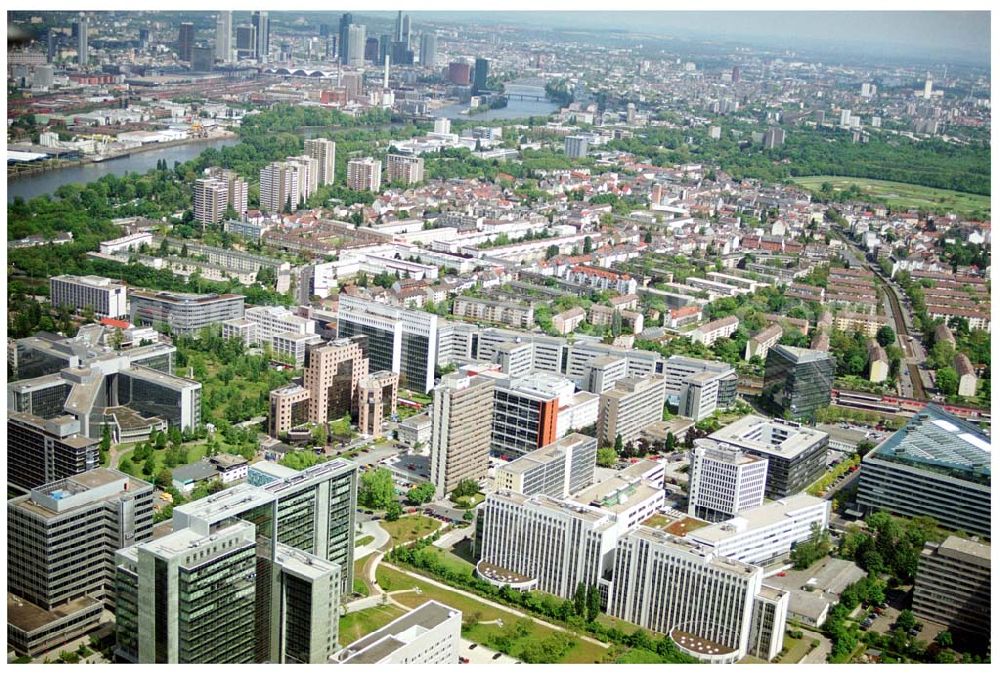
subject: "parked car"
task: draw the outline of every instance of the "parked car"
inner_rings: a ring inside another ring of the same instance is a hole
[[[476,643],[472,643],[471,645],[470,643],[469,649],[471,650],[475,649],[478,645]]]
[[[491,658],[494,660],[496,660],[502,657],[504,655],[500,652],[498,652]]]

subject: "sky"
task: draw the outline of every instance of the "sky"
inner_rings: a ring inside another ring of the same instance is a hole
[[[466,20],[482,23],[495,21],[561,28],[601,29],[611,28],[683,38],[717,39],[798,48],[811,44],[825,48],[840,46],[849,51],[854,49],[884,51],[890,50],[905,54],[947,57],[951,55],[988,64],[990,56],[990,14],[986,12],[890,12],[886,11],[798,12],[777,11],[751,12],[724,11],[708,12],[541,12],[414,12],[414,17]]]

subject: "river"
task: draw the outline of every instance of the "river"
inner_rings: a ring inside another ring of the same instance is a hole
[[[468,104],[455,104],[436,109],[428,114],[436,117],[445,117],[453,119],[474,120],[496,120],[519,119],[534,116],[545,117],[560,108],[557,104],[547,100],[541,101],[510,99],[506,107],[498,109],[492,109],[483,113],[470,116],[462,112],[468,109]],[[512,83],[505,86],[505,91],[509,94],[521,94],[531,96],[545,96],[544,87]]]
[[[159,160],[165,159],[168,166],[172,168],[175,162],[185,162],[195,158],[204,150],[210,147],[217,148],[234,145],[240,141],[237,137],[188,143],[158,150],[151,150],[101,162],[59,169],[8,180],[8,202],[19,196],[26,200],[45,194],[52,193],[64,184],[77,183],[89,183],[109,174],[120,175],[130,172],[144,173],[155,166]]]

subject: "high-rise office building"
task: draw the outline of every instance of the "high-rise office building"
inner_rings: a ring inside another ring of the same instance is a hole
[[[763,387],[763,396],[779,409],[787,411],[795,418],[812,417],[817,409],[829,405],[834,377],[835,363],[833,356],[826,352],[782,345],[776,345],[768,350],[765,366],[765,373]]]
[[[223,221],[229,199],[229,184],[224,180],[213,178],[203,178],[195,180],[193,188],[193,207],[194,219],[203,225],[210,225]]]
[[[380,188],[382,166],[380,161],[367,156],[367,158],[353,159],[348,162],[347,169],[347,183],[349,188],[353,190],[378,192]]]
[[[590,486],[594,481],[598,440],[578,433],[571,433],[565,437],[497,468],[494,486],[496,490],[509,490],[528,496],[544,494],[557,499],[565,498]]]
[[[78,60],[80,68],[85,68],[89,62],[89,25],[88,20],[85,14],[81,12],[80,17],[77,23],[77,44]]]
[[[339,22],[338,41],[338,55],[340,63],[346,65],[348,62],[348,51],[347,51],[349,39],[348,38],[349,28],[353,23],[353,16],[350,12],[342,14]]]
[[[473,85],[473,94],[478,95],[487,91],[487,82],[489,74],[489,67],[490,63],[488,59],[478,57],[475,61],[475,65]]]
[[[358,428],[360,433],[374,437],[381,437],[384,418],[395,415],[396,407],[399,375],[390,371],[380,371],[369,374],[358,382]]]
[[[256,28],[252,25],[241,25],[236,27],[236,50],[238,59],[248,59],[255,58],[256,50]]]
[[[178,58],[183,61],[191,62],[192,58],[195,39],[195,30],[193,22],[181,22],[179,29],[177,47]]]
[[[453,62],[449,63],[448,74],[449,81],[456,85],[465,86],[469,86],[471,79],[471,66],[463,61],[458,62]]]
[[[270,36],[269,19],[267,11],[254,11],[251,16],[251,22],[255,30],[256,39],[255,50],[255,56],[258,63],[267,63],[269,59],[270,47]]]
[[[398,42],[402,40],[403,36],[403,15],[401,9],[397,14],[394,25],[394,41]]]
[[[366,27],[362,25],[351,24],[348,28],[346,49],[347,53],[346,65],[354,67],[362,67],[364,64],[364,57],[366,42]]]
[[[396,182],[409,185],[424,181],[424,160],[420,157],[414,157],[406,155],[387,154],[387,179],[390,184]]]
[[[379,39],[375,37],[367,37],[365,42],[364,55],[364,61],[376,64],[381,63],[380,58]]]
[[[207,45],[195,45],[192,49],[191,70],[194,72],[209,72],[213,69],[215,60],[215,52],[213,46]]]
[[[987,536],[991,526],[991,478],[990,473],[991,439],[974,426],[931,404],[911,418],[905,426],[864,456],[860,470],[858,497],[859,508],[867,513],[881,510],[907,517],[930,516],[944,527]]]
[[[232,40],[233,36],[232,15],[232,11],[219,11],[217,18],[216,25],[215,48],[215,58],[224,63],[228,63],[232,61],[233,57],[233,47]]]
[[[50,278],[50,301],[53,308],[69,308],[73,313],[80,314],[91,310],[96,318],[123,318],[127,313],[127,289],[125,285],[104,277],[92,276],[59,275]]]
[[[463,479],[481,481],[487,477],[493,417],[494,380],[487,378],[454,373],[444,376],[440,384],[434,388],[434,398],[430,455],[431,459],[431,480],[434,484],[439,497],[447,496]]]
[[[17,652],[34,655],[52,649],[97,628],[104,603],[110,604],[114,597],[114,554],[117,549],[146,541],[153,535],[153,485],[111,469],[96,468],[85,472],[36,487],[29,494],[8,501],[8,637]]]
[[[764,499],[768,459],[749,455],[733,447],[708,439],[698,439],[690,453],[688,515],[711,522],[729,519],[746,510],[760,506]]]
[[[318,166],[318,185],[329,185],[334,183],[335,177],[335,167],[336,145],[334,141],[327,139],[317,138],[304,140],[304,150],[305,154],[317,160]]]
[[[733,84],[739,83],[741,79],[741,73],[740,69],[738,65],[734,65],[731,72],[731,80]]]
[[[598,441],[603,445],[613,445],[620,434],[624,443],[637,440],[641,434],[642,429],[648,425],[662,420],[665,401],[665,380],[657,375],[644,378],[627,378],[616,382],[614,387],[600,395],[600,410],[598,420]]]
[[[437,37],[435,33],[431,32],[426,32],[421,35],[420,50],[420,63],[423,68],[433,68],[436,66],[437,54]]]
[[[365,358],[359,342],[344,338],[340,338],[327,344],[314,346],[307,352],[303,383],[304,387],[310,391],[310,419],[318,423],[327,422],[357,411],[357,390],[360,380],[369,374],[369,359]]]
[[[971,541],[955,536],[948,536],[943,543],[927,542],[921,554],[913,591],[913,613],[937,624],[943,624],[956,633],[980,639],[988,639],[990,634],[991,608],[991,553],[989,544]]]
[[[409,14],[403,16],[399,41],[406,43],[408,47],[412,44],[411,37],[411,20]]]

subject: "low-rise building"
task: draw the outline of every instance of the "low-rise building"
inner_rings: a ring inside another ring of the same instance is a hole
[[[989,639],[991,622],[991,554],[989,545],[960,538],[956,536],[950,536],[941,543],[928,542],[921,553],[913,593],[913,612],[918,616],[946,626],[953,631],[983,639]]]
[[[689,335],[692,342],[697,342],[707,346],[713,345],[718,339],[732,335],[738,329],[739,323],[739,319],[734,316],[727,316],[705,324],[694,329]]]
[[[528,496],[543,494],[556,498],[564,498],[593,484],[597,450],[597,439],[577,433],[571,433],[563,438],[497,468],[494,484],[496,489],[513,491]]]
[[[531,304],[513,303],[462,296],[455,299],[453,303],[453,315],[509,326],[521,328],[531,328],[534,324],[534,308]]]
[[[748,361],[754,357],[765,358],[769,348],[777,344],[780,340],[783,334],[780,324],[773,323],[748,339],[745,350],[744,359]]]
[[[968,397],[975,397],[977,390],[977,379],[976,372],[969,358],[964,353],[956,353],[954,360],[954,367],[959,379],[957,392],[959,396]]]
[[[460,611],[432,600],[405,614],[379,629],[348,645],[330,658],[331,663],[353,665],[374,665],[457,664],[460,645],[462,615]]]

